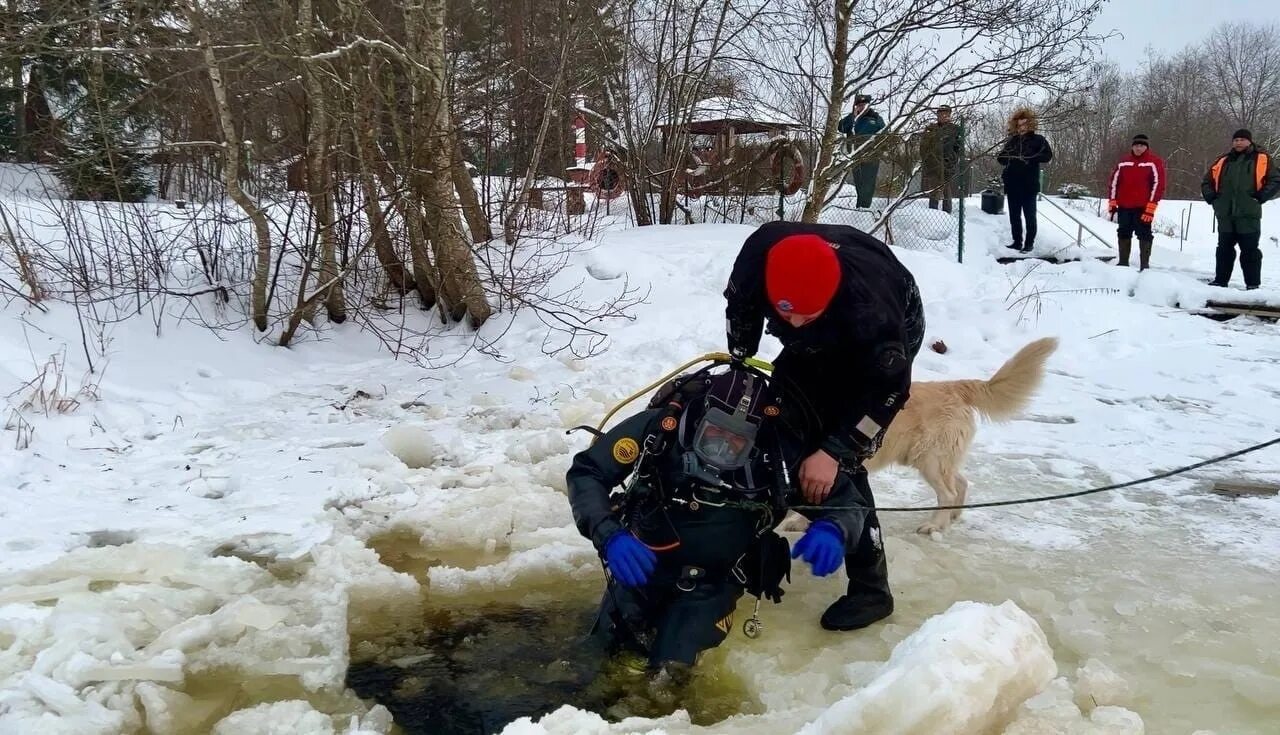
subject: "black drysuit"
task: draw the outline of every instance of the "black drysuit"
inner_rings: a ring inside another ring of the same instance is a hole
[[[603,556],[608,538],[625,528],[650,547],[657,555],[657,568],[642,588],[630,588],[611,578],[602,603],[602,619],[615,642],[648,655],[652,669],[671,661],[692,666],[701,651],[718,646],[732,629],[731,615],[744,589],[780,599],[776,586],[784,572],[771,574],[761,569],[790,569],[786,542],[770,531],[781,519],[786,501],[776,436],[765,423],[750,466],[735,473],[734,490],[715,490],[685,476],[682,463],[684,451],[676,431],[664,432],[660,427],[663,409],[651,409],[628,418],[575,456],[567,477],[569,499],[577,528]],[[824,504],[844,509],[809,513],[813,518],[827,518],[843,526],[861,522],[860,498],[847,491],[832,494]],[[627,482],[627,493],[613,492]],[[638,451],[647,444],[657,452]]]
[[[863,518],[847,517],[840,520],[846,536],[846,570],[850,578],[850,594],[867,590],[888,592],[878,521],[863,461],[875,453],[886,429],[908,399],[912,364],[923,340],[925,324],[919,292],[913,277],[883,242],[850,226],[775,222],[762,225],[746,240],[736,261],[726,290],[729,352],[742,356],[755,355],[765,326],[784,346],[774,363],[773,390],[780,395],[781,416],[778,431],[793,476],[803,459],[822,448],[842,463],[833,492],[858,497],[868,510]],[[782,319],[769,302],[765,285],[765,264],[769,249],[784,236],[814,233],[835,246],[842,272],[838,290],[823,314],[811,323],[796,328]]]

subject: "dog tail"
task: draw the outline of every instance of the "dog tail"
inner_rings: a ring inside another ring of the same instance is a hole
[[[1058,347],[1058,339],[1050,337],[1034,341],[1026,345],[1000,367],[990,380],[976,380],[964,381],[966,402],[989,419],[995,421],[1003,421],[1011,418],[1024,407],[1041,383],[1046,361]]]

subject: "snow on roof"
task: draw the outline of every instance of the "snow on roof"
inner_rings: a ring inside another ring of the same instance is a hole
[[[797,121],[759,102],[736,99],[722,96],[704,99],[694,104],[688,111],[687,121],[691,132],[715,132],[709,128],[733,122],[740,133],[763,132],[800,125]],[[679,122],[668,119],[659,123],[659,127],[667,127],[679,124]]]

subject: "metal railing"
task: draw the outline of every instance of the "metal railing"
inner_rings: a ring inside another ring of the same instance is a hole
[[[1041,193],[1039,199],[1050,204],[1056,209],[1064,214],[1070,219],[1077,224],[1077,231],[1075,235],[1077,247],[1082,246],[1084,232],[1088,233],[1108,248],[1114,248],[1112,243],[1099,235],[1081,221],[1077,216],[1048,197]],[[1070,237],[1072,233],[1052,219],[1046,218],[1048,222]]]

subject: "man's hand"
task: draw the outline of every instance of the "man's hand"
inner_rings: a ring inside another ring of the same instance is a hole
[[[823,503],[831,492],[834,485],[839,467],[838,461],[824,450],[818,450],[802,461],[799,469],[798,478],[803,496],[807,502],[817,505]]]
[[[1150,224],[1154,219],[1157,207],[1156,202],[1149,202],[1145,207],[1143,214],[1140,216],[1140,220],[1145,224]]]

